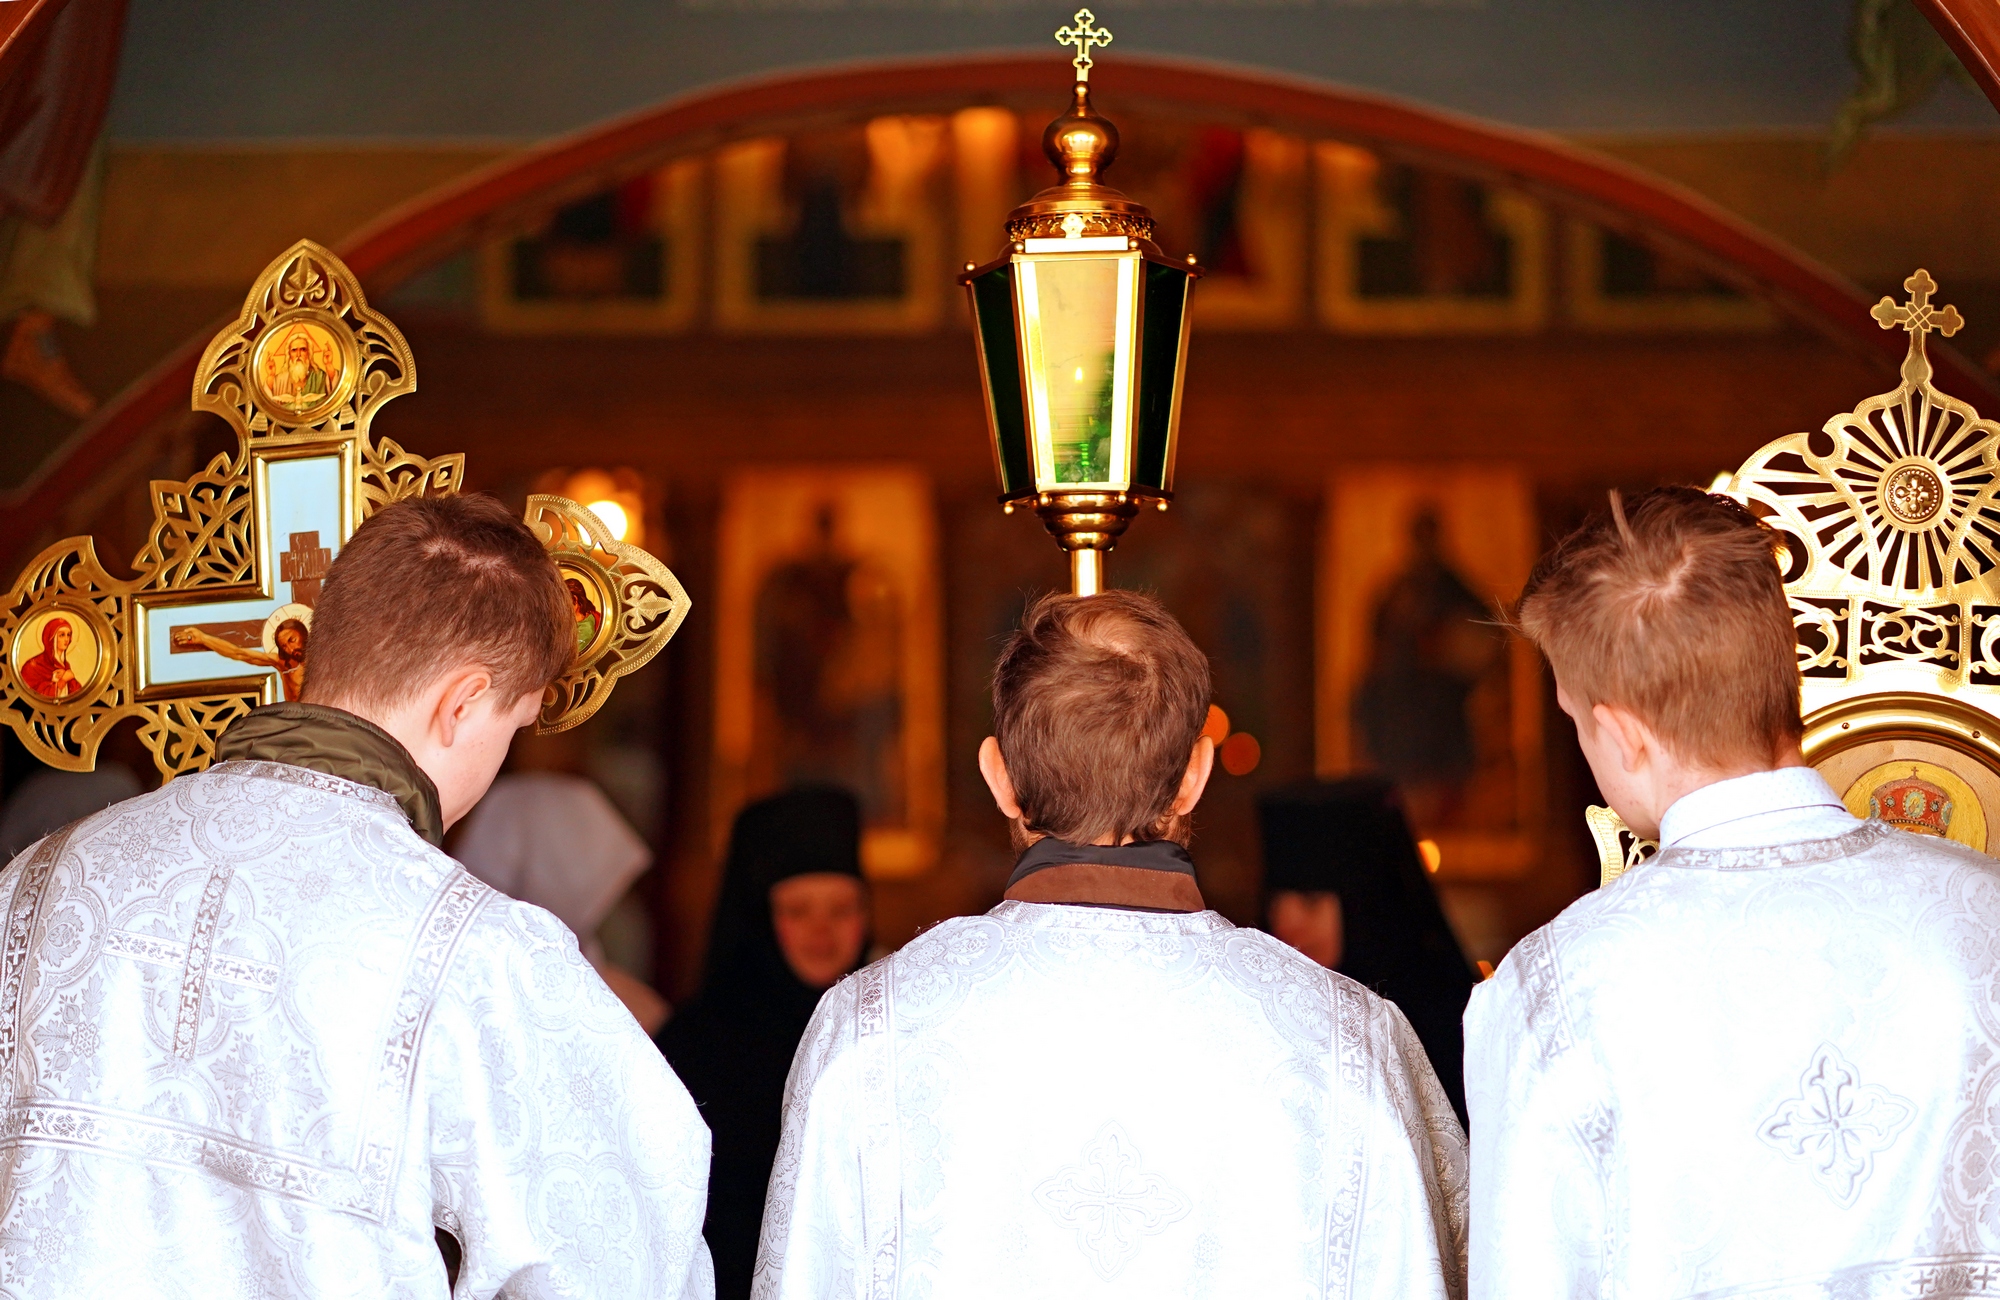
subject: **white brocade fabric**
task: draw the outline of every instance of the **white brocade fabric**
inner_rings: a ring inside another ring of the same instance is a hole
[[[288,765],[233,761],[106,810],[40,841],[0,873],[7,924],[0,983],[0,1296],[444,1297],[447,1277],[433,1231],[443,1226],[465,1245],[457,1297],[705,1297],[713,1287],[701,1238],[709,1137],[684,1089],[553,916],[499,896],[418,837],[387,793]]]
[[[1464,1137],[1413,1034],[1396,1007],[1258,931],[1238,929],[1212,912],[1178,915],[1007,901],[984,916],[947,921],[827,992],[793,1063],[753,1293],[757,1300],[952,1300],[959,1297],[1362,1297],[1415,1300],[1463,1295]]]
[[[1474,995],[1465,1020],[1472,1143],[1471,1291],[1476,1300],[1511,1298],[1842,1300],[2000,1296],[2000,863],[1954,843],[1853,820],[1815,774],[1793,768],[1712,786],[1669,810],[1667,848],[1522,941]]]

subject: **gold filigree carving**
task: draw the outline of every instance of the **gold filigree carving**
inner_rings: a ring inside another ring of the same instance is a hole
[[[1828,420],[1820,429],[1779,439],[1758,450],[1721,486],[1779,532],[1778,559],[1796,630],[1807,761],[1837,770],[1849,750],[1870,745],[1935,745],[2000,772],[2000,714],[1994,693],[2000,686],[2000,426],[1936,387],[1925,347],[1928,334],[1953,335],[1964,323],[1956,308],[1932,302],[1938,285],[1921,269],[1904,281],[1908,303],[1884,297],[1870,313],[1884,329],[1905,329],[1909,341],[1898,386]],[[1608,829],[1609,810],[1594,809],[1588,814],[1608,882],[1632,857]]]
[[[407,452],[391,439],[381,438],[368,447],[364,453],[360,488],[363,518],[381,506],[410,497],[454,494],[459,490],[464,471],[464,455],[460,453],[429,459]]]
[[[28,565],[0,604],[0,715],[38,759],[64,770],[90,770],[104,736],[119,722],[138,719],[140,738],[166,777],[208,766],[220,733],[249,710],[298,688],[299,661],[278,653],[288,635],[309,659],[310,608],[334,551],[369,513],[396,500],[458,492],[465,472],[463,455],[424,458],[369,430],[382,403],[416,389],[414,358],[395,326],[369,307],[357,280],[338,258],[312,241],[301,241],[269,264],[248,293],[242,312],[205,349],[193,385],[192,407],[221,416],[237,433],[238,446],[186,480],[152,482],[153,523],[129,579],[113,578],[97,560],[91,538],[71,538],[47,548]],[[552,507],[530,502],[529,517],[563,562],[601,583],[611,612],[558,686],[546,719],[554,730],[575,725],[599,708],[615,681],[656,655],[686,614],[688,599],[671,573],[649,554],[612,541],[590,513],[566,501]],[[273,523],[273,476],[292,474],[289,500],[318,523]],[[185,650],[208,653],[213,662],[199,671],[172,657]]]
[[[592,510],[566,498],[547,494],[529,497],[526,520],[551,553],[571,592],[579,621],[579,657],[576,665],[548,689],[537,730],[545,734],[570,729],[594,715],[619,679],[645,664],[663,649],[687,615],[692,603],[674,574],[657,559],[637,547],[616,541]]]
[[[1885,297],[1871,312],[1882,328],[1906,330],[1909,345],[1898,386],[1828,420],[1820,429],[1776,440],[1749,457],[1728,488],[1783,535],[1786,588],[1794,611],[1807,713],[1874,688],[1945,695],[2000,683],[1987,629],[1971,616],[1973,606],[2000,606],[2000,426],[1934,386],[1925,346],[1929,333],[1953,334],[1964,322],[1956,308],[1933,302],[1937,284],[1921,269],[1906,280],[1907,304]]]
[[[1150,216],[1133,212],[1101,211],[1080,214],[1075,212],[1045,212],[1011,217],[1005,226],[1010,240],[1037,238],[1092,238],[1125,236],[1150,241],[1155,234],[1155,223]],[[1080,215],[1082,224],[1073,224]]]
[[[1844,677],[1849,664],[1846,648],[1846,602],[1806,600],[1795,596],[1790,599],[1798,648],[1799,667],[1802,675],[1813,676],[1834,673]]]
[[[392,323],[369,308],[357,280],[339,259],[311,240],[301,240],[272,263],[257,281],[236,324],[218,334],[203,353],[194,389],[194,409],[215,412],[253,439],[287,439],[365,429],[380,404],[416,389],[415,368],[408,344]],[[296,375],[291,361],[303,346],[304,372]]]
[[[1585,819],[1599,853],[1600,863],[1600,888],[1609,884],[1627,871],[1645,861],[1659,851],[1658,841],[1641,838],[1634,834],[1615,811],[1607,806],[1591,805],[1586,808]]]

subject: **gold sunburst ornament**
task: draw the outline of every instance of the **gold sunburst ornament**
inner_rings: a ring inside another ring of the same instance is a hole
[[[1784,437],[1764,446],[1719,485],[1779,532],[1780,562],[1795,625],[1805,721],[1804,755],[1858,815],[1876,815],[1906,830],[1949,837],[1984,852],[2000,809],[2000,426],[1936,387],[1925,347],[1928,334],[1953,335],[1965,322],[1955,307],[1933,303],[1936,282],[1921,268],[1906,280],[1907,304],[1885,296],[1870,313],[1883,328],[1908,332],[1900,385],[1828,420],[1819,430]],[[1615,813],[1592,820],[1608,884],[1638,853],[1623,849]]]
[[[39,760],[64,770],[91,770],[103,737],[122,720],[139,718],[139,736],[166,777],[208,766],[219,733],[254,706],[299,695],[310,656],[312,610],[329,566],[353,530],[375,510],[398,499],[458,492],[465,467],[462,454],[425,459],[370,431],[376,410],[417,386],[410,348],[394,325],[369,307],[355,277],[333,253],[305,239],[271,262],[252,288],[238,319],[211,340],[197,368],[192,405],[226,420],[239,443],[187,481],[152,483],[153,526],[130,579],[113,578],[100,564],[91,537],[65,538],[33,558],[0,605],[0,715]],[[598,709],[616,681],[657,654],[685,618],[690,601],[672,573],[653,556],[613,539],[588,509],[556,496],[530,498],[526,520],[553,554],[578,614],[578,654],[572,668],[551,687],[539,724],[544,732],[574,727]]]

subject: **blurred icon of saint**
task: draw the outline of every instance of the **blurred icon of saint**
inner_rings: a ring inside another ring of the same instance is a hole
[[[761,584],[755,605],[757,728],[753,779],[761,790],[816,782],[844,787],[861,802],[865,825],[901,824],[906,814],[903,798],[900,616],[896,589],[886,574],[870,562],[847,555],[838,545],[835,509],[828,503],[817,510],[810,550],[772,570]]]
[[[1386,585],[1375,607],[1369,665],[1354,698],[1354,723],[1375,768],[1401,787],[1413,822],[1422,829],[1456,824],[1485,749],[1506,750],[1506,736],[1481,736],[1495,721],[1481,717],[1477,692],[1505,714],[1506,645],[1491,623],[1491,612],[1442,555],[1438,517],[1426,508],[1410,520],[1410,563]],[[1497,676],[1497,691],[1478,691]]]

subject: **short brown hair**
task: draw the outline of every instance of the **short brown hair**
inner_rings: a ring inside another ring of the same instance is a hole
[[[573,612],[555,565],[535,535],[507,507],[488,495],[412,498],[383,507],[357,528],[329,569],[314,611],[306,669],[306,695],[314,702],[397,707],[452,668],[472,661],[492,672],[496,697],[507,702],[544,687],[569,666],[576,652]]]
[[[1579,704],[1616,703],[1642,716],[1681,761],[1708,766],[1767,760],[1785,743],[1798,743],[1802,730],[1794,623],[1775,556],[1779,538],[1737,501],[1689,487],[1665,487],[1622,502],[1614,492],[1609,513],[1592,519],[1561,542],[1537,564],[1517,607],[1516,624],[1544,652],[1564,690]]]
[[[995,733],[1028,830],[1076,842],[1164,837],[1189,757],[1205,723],[1211,688],[1209,661],[1156,599],[1116,589],[1086,598],[1057,593],[1032,601],[996,664],[993,683]]]

